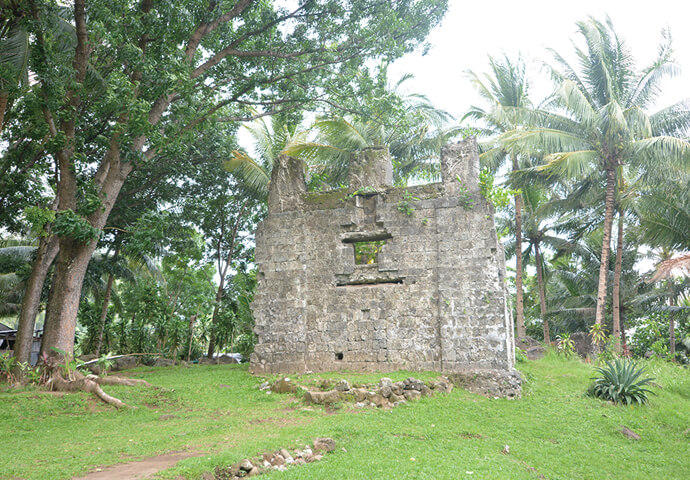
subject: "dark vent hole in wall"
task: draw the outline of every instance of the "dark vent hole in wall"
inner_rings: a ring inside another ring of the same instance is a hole
[[[337,352],[339,353],[335,353],[335,359],[338,360],[343,360],[344,356],[342,352]]]
[[[377,256],[381,251],[386,242],[385,240],[376,240],[372,241],[353,242],[354,247],[355,263],[357,265],[368,265],[377,263]]]

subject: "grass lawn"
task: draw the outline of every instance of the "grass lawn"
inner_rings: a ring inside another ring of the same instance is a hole
[[[336,438],[338,448],[319,462],[270,474],[267,478],[296,479],[564,479],[686,479],[690,471],[690,370],[658,362],[644,363],[659,386],[647,407],[618,407],[583,395],[593,375],[593,366],[551,355],[542,360],[517,365],[526,378],[522,400],[489,399],[457,389],[449,395],[427,398],[387,411],[346,406],[333,411],[321,407],[307,408],[294,395],[268,395],[255,388],[264,380],[248,374],[245,365],[142,368],[129,372],[130,377],[143,378],[168,390],[153,390],[142,387],[105,387],[106,391],[139,408],[131,411],[118,411],[82,394],[55,395],[34,390],[0,391],[0,436],[3,440],[0,479],[68,479],[93,469],[177,450],[204,452],[203,456],[184,459],[173,468],[160,473],[158,477],[196,479],[217,465],[227,465],[272,449],[302,447],[318,435]],[[353,382],[372,382],[384,375],[337,373],[297,377],[299,383],[315,382],[322,378],[346,378]],[[389,376],[395,381],[408,377],[431,378],[433,374],[398,372]],[[625,438],[619,431],[623,424],[643,437],[638,441]],[[507,444],[511,453],[500,453]]]

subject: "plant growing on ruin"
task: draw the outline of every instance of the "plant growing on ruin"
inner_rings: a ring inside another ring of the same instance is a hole
[[[414,197],[408,190],[403,194],[403,198],[398,202],[397,207],[398,211],[408,216],[413,216],[415,209],[413,202],[421,200],[417,197]]]
[[[463,207],[466,210],[472,210],[474,206],[474,201],[468,189],[464,183],[460,178],[460,177],[456,175],[456,179],[459,184],[458,194],[459,200],[459,205]]]

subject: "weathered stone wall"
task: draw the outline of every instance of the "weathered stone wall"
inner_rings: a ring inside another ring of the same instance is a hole
[[[253,305],[258,342],[251,358],[251,371],[257,373],[344,370],[390,371],[399,369],[453,372],[480,370],[512,371],[514,356],[513,329],[506,302],[503,251],[495,232],[492,208],[480,194],[478,186],[479,167],[476,141],[469,139],[458,144],[445,146],[441,156],[443,182],[407,188],[393,188],[386,164],[391,165],[386,151],[367,150],[355,158],[350,177],[357,187],[322,193],[305,193],[303,174],[294,159],[282,156],[272,178],[268,217],[261,223],[256,236],[256,260],[259,268],[258,287]],[[373,264],[356,265],[354,242],[386,241]],[[376,190],[364,188],[368,174]]]

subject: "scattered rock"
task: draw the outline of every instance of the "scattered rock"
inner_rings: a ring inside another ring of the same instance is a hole
[[[639,440],[641,439],[640,435],[636,433],[628,428],[624,426],[621,426],[621,428],[620,433],[621,433],[628,438],[635,440]]]
[[[514,370],[507,372],[492,370],[472,370],[474,371],[459,372],[448,375],[450,379],[455,385],[472,392],[492,398],[497,397],[516,398],[520,397],[522,380],[518,371]]]
[[[422,385],[420,392],[422,396],[428,397],[432,396],[432,390],[426,385]]]
[[[544,347],[537,345],[538,346],[533,346],[526,349],[526,355],[529,361],[530,360],[538,360],[544,357],[546,351]]]
[[[392,388],[393,384],[392,380],[390,378],[384,377],[379,380],[379,388],[382,389],[385,387]]]
[[[391,393],[390,398],[389,396],[389,401],[394,404],[401,401],[402,400],[404,400],[404,396],[395,394],[396,393]]]
[[[283,394],[286,393],[295,393],[297,389],[296,385],[292,382],[290,378],[285,377],[275,381],[271,387],[272,392]]]
[[[350,391],[354,394],[355,400],[357,402],[362,402],[367,398],[367,394],[368,394],[367,390],[363,388],[355,388]]]
[[[247,477],[249,477],[259,475],[261,474],[261,470],[256,466],[255,466],[247,473]]]
[[[540,346],[540,342],[532,337],[529,336],[517,337],[515,341],[515,346],[521,348],[525,350],[531,347]]]
[[[244,471],[247,472],[251,471],[254,467],[254,465],[247,459],[246,459],[239,463],[239,469]]]
[[[592,356],[595,352],[595,348],[592,342],[591,336],[587,333],[583,332],[575,332],[570,335],[570,338],[573,342],[575,352],[580,356],[584,358],[588,356]]]
[[[351,387],[348,381],[344,379],[342,379],[334,386],[335,390],[343,392],[351,391]]]
[[[404,383],[402,382],[397,382],[392,385],[391,389],[394,394],[399,396],[403,395],[404,387]]]
[[[282,455],[285,460],[285,462],[289,464],[294,462],[294,460],[291,454],[285,449],[281,449],[279,453]]]
[[[510,447],[507,445],[505,445],[503,449],[500,453],[505,454],[503,455],[508,455],[510,452]]]
[[[175,364],[174,360],[165,358],[163,357],[158,357],[155,361],[153,365],[155,367],[167,367],[174,366]]]
[[[270,462],[273,466],[281,466],[285,464],[285,459],[282,455],[278,454],[274,454]]]
[[[406,400],[417,400],[422,397],[421,396],[421,392],[420,392],[416,390],[405,390],[404,392],[404,396]]]
[[[269,382],[264,382],[260,385],[259,386],[259,390],[263,391],[266,390],[270,389],[271,386]]]
[[[329,437],[325,437],[319,438],[314,439],[314,451],[319,451],[330,452],[336,449],[336,444],[335,440]]]
[[[382,397],[389,398],[393,394],[392,389],[390,386],[382,386],[379,391]]]
[[[305,391],[305,401],[309,404],[317,404],[321,405],[337,403],[340,399],[340,393],[336,390],[332,390],[327,392],[309,391]]]
[[[417,379],[413,377],[410,377],[404,381],[404,389],[406,390],[410,390],[421,391],[421,390],[424,385],[422,381]]]
[[[111,368],[112,371],[118,371],[137,367],[137,362],[136,358],[131,356],[122,357],[115,359],[113,366]]]

